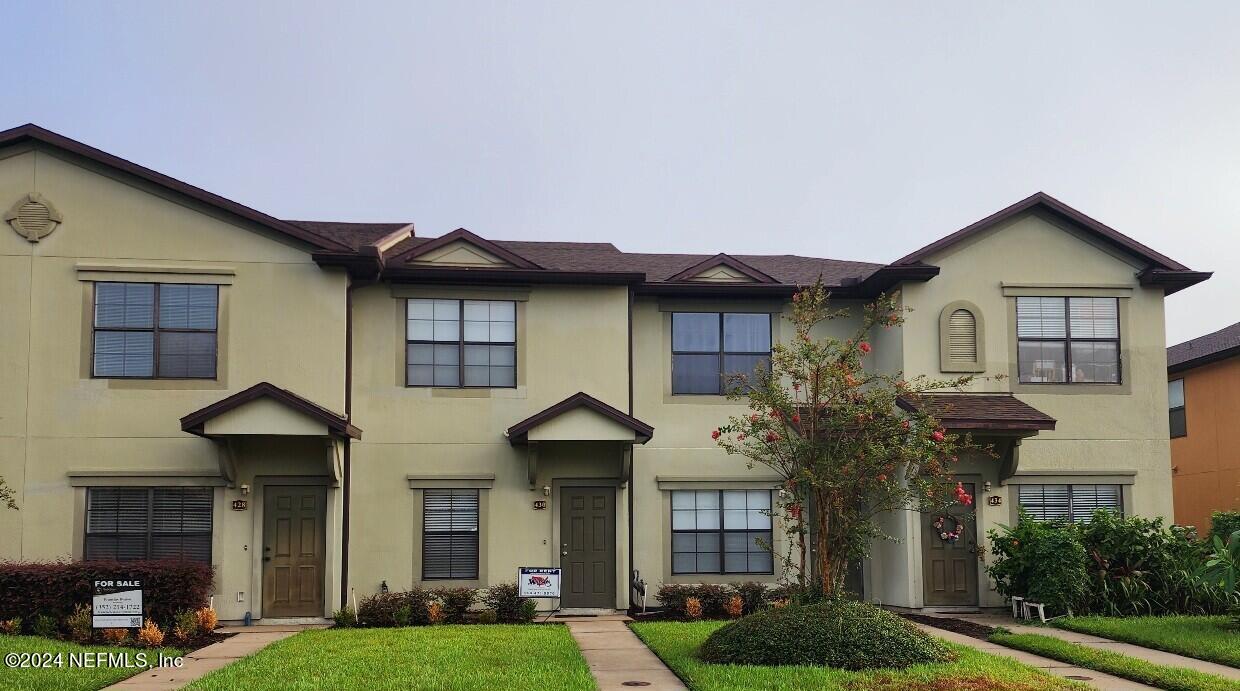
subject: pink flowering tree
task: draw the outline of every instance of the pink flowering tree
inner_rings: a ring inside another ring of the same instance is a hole
[[[941,513],[952,503],[971,505],[973,500],[952,478],[953,464],[965,449],[977,448],[969,437],[948,433],[917,401],[923,392],[959,389],[971,381],[970,376],[942,381],[866,369],[866,360],[873,356],[872,333],[901,325],[905,317],[896,294],[882,296],[862,308],[860,323],[850,338],[815,337],[816,326],[850,316],[848,309],[831,309],[822,282],[794,294],[791,321],[795,334],[789,342],[773,345],[770,369],[734,377],[730,397],[747,400],[749,412],[712,431],[712,436],[727,453],[745,456],[750,466],[767,466],[784,479],[773,513],[781,515],[790,538],[788,554],[776,555],[806,586],[812,573],[825,594],[840,590],[849,561],[866,556],[873,540],[887,538],[875,519],[889,511],[912,510]],[[815,561],[810,569],[807,560],[811,553]]]

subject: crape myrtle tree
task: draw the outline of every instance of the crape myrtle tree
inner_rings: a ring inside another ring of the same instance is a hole
[[[780,515],[790,538],[787,554],[774,556],[797,574],[801,587],[811,580],[827,595],[840,590],[848,562],[866,556],[873,539],[891,539],[875,520],[885,512],[907,510],[941,513],[954,503],[972,505],[972,497],[950,478],[960,453],[977,447],[969,437],[946,432],[919,401],[921,393],[963,388],[972,377],[938,380],[865,369],[864,360],[872,354],[871,333],[903,324],[905,310],[899,306],[899,294],[883,295],[863,308],[861,324],[851,338],[815,337],[813,331],[819,324],[849,316],[849,309],[831,309],[821,281],[794,294],[790,321],[796,333],[790,342],[773,345],[769,371],[759,367],[753,374],[735,375],[729,381],[730,398],[748,400],[749,414],[732,417],[710,434],[727,453],[744,456],[751,468],[760,463],[776,472],[784,481],[771,513]],[[813,539],[813,550],[807,549],[807,539]],[[810,554],[815,562],[807,569]]]
[[[16,510],[18,508],[14,498],[14,493],[11,487],[7,485],[3,477],[0,477],[0,504],[6,505],[10,509]]]

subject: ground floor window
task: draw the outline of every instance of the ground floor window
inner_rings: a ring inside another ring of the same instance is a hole
[[[1104,484],[1021,484],[1018,493],[1020,505],[1033,519],[1043,521],[1063,520],[1081,523],[1089,522],[1095,510],[1104,509],[1123,515],[1121,485]]]
[[[473,580],[478,578],[479,546],[479,489],[425,489],[424,493],[423,514],[423,580]]]
[[[773,574],[773,558],[769,547],[772,543],[771,494],[770,490],[678,490],[672,492],[672,570],[673,574],[736,573]]]
[[[209,488],[144,488],[100,487],[87,489],[86,533],[84,555],[86,560],[131,560],[177,558],[206,563],[211,561],[213,490]]]

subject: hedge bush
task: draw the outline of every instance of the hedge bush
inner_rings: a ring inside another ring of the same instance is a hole
[[[432,591],[433,596],[442,603],[445,617],[444,622],[450,624],[466,623],[466,614],[472,605],[477,601],[479,593],[475,588],[462,587],[463,588],[440,588]]]
[[[944,645],[903,619],[874,605],[852,600],[834,599],[807,606],[794,605],[763,611],[728,624],[714,631],[701,646],[700,655],[705,662],[721,664],[780,665],[817,665],[849,670],[880,668],[902,668],[918,664],[949,661],[954,657]]]
[[[405,592],[381,592],[362,599],[358,604],[356,618],[358,626],[373,627],[388,627],[430,624],[427,605],[434,599],[429,592],[420,588],[415,588]]]
[[[496,613],[498,623],[527,623],[533,620],[536,610],[536,602],[532,611],[526,603],[532,600],[519,597],[519,590],[516,583],[502,583],[489,588],[482,594],[482,600],[485,605]]]
[[[706,618],[730,618],[727,610],[729,602],[734,595],[739,595],[744,602],[744,613],[749,614],[765,608],[771,600],[771,591],[763,583],[747,582],[728,586],[713,584],[662,584],[655,596],[667,611],[681,618],[688,618],[685,603],[690,598],[696,598],[702,605],[702,616]]]
[[[104,561],[76,562],[0,562],[0,620],[20,618],[32,625],[40,614],[58,622],[67,619],[78,605],[90,604],[93,594],[93,581],[101,579],[129,578],[142,580],[143,604],[148,618],[164,625],[170,624],[178,612],[206,607],[213,589],[214,569],[209,565],[179,560],[146,560],[119,562]]]
[[[1225,612],[1236,599],[1218,588],[1203,584],[1195,577],[1207,558],[1208,542],[1196,540],[1192,530],[1178,526],[1164,527],[1161,519],[1124,517],[1100,509],[1087,524],[1033,521],[1024,513],[1016,526],[990,532],[991,551],[997,558],[986,568],[1001,595],[1021,596],[1049,605],[1056,615],[1071,609],[1074,614],[1132,615],[1215,614]]]
[[[1217,511],[1212,513],[1210,535],[1206,537],[1219,536],[1225,543],[1235,531],[1240,530],[1240,511]]]

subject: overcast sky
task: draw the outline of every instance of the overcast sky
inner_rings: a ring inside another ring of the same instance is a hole
[[[214,2],[8,3],[0,59],[7,73],[7,98],[0,98],[0,128],[31,121],[279,217],[301,219],[415,222],[420,235],[433,236],[463,226],[489,238],[609,241],[628,251],[787,253],[887,262],[1041,189],[1195,269],[1217,271],[1213,279],[1167,300],[1168,343],[1202,335],[1240,319],[1240,57],[1240,3],[1024,3],[556,2]]]

